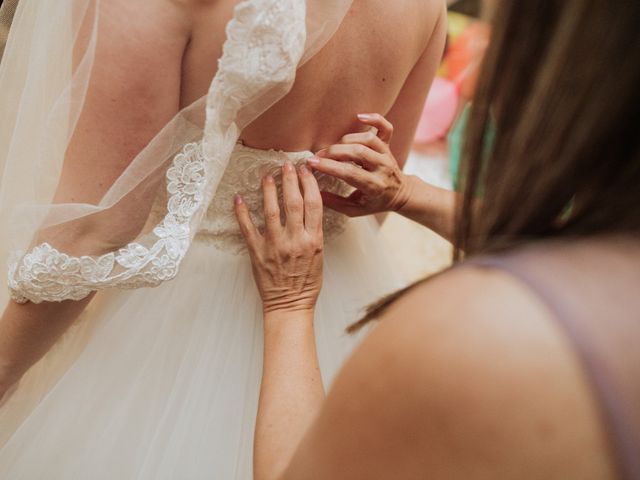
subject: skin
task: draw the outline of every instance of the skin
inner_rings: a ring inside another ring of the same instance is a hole
[[[101,3],[96,57],[85,104],[69,146],[55,202],[96,203],[140,151],[178,111],[206,93],[217,66],[224,40],[224,27],[231,16],[237,0],[151,0],[143,2],[111,1]],[[290,151],[318,150],[334,143],[347,131],[362,127],[354,115],[362,110],[386,112],[397,127],[392,148],[400,165],[407,156],[422,106],[443,51],[446,27],[444,1],[399,0],[391,4],[382,0],[355,0],[340,29],[326,46],[300,70],[291,92],[243,131],[242,139],[246,144],[260,148],[277,148]],[[90,296],[84,301],[19,305],[10,301],[0,317],[0,399],[37,362],[78,318],[90,301]],[[146,216],[144,205],[150,206],[149,199],[129,198],[114,212],[124,218],[121,229],[105,228],[100,221],[66,225],[59,231],[38,232],[37,240],[44,241],[55,232],[55,247],[71,254],[99,254],[119,248],[132,239]],[[79,45],[85,44],[88,31],[86,27],[79,35]]]
[[[382,316],[381,321],[346,363],[326,397],[321,386],[313,326],[314,306],[321,286],[320,247],[322,237],[317,218],[319,190],[313,176],[300,171],[301,194],[292,169],[285,169],[284,202],[286,221],[282,226],[277,220],[263,235],[255,228],[240,198],[236,202],[236,213],[249,247],[255,278],[264,303],[264,365],[254,447],[254,478],[259,480],[316,479],[414,479],[435,478],[458,479],[613,479],[616,475],[604,427],[579,361],[548,310],[531,292],[512,277],[496,271],[463,268],[450,271],[416,287]],[[265,216],[278,207],[273,186],[265,188]]]
[[[283,166],[283,191],[286,222],[282,226],[276,186],[272,177],[268,176],[263,181],[265,228],[262,234],[253,223],[241,196],[236,197],[235,208],[243,234],[247,240],[257,285],[263,300],[265,351],[263,376],[256,433],[257,438],[267,440],[257,442],[254,454],[254,468],[257,478],[272,478],[286,466],[286,462],[293,454],[292,446],[300,442],[304,432],[311,423],[324,395],[324,391],[317,360],[313,331],[314,309],[322,282],[322,254],[323,244],[322,221],[322,201],[315,178],[305,166],[301,167],[299,178],[292,164],[288,162]],[[279,395],[284,389],[291,393],[283,397]],[[281,397],[282,402],[270,401],[275,397]],[[299,378],[307,379],[302,385],[297,383]]]

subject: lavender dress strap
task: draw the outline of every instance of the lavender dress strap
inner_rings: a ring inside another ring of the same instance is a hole
[[[593,392],[600,408],[618,461],[621,478],[640,480],[640,247],[637,241],[614,239],[541,244],[499,256],[476,258],[464,263],[463,267],[474,267],[495,269],[508,273],[529,288],[549,309],[574,346],[591,383]]]

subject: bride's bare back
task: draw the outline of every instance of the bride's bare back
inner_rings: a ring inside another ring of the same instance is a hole
[[[292,92],[243,132],[242,140],[253,146],[265,148],[275,147],[286,150],[313,150],[334,142],[348,131],[358,128],[354,118],[357,113],[376,112],[388,114],[400,134],[405,127],[411,131],[442,53],[444,41],[444,3],[440,0],[425,1],[407,0],[355,0],[338,32],[324,49],[299,71]],[[210,2],[193,2],[190,7],[196,13],[192,41],[187,47],[183,65],[182,90],[182,103],[187,104],[205,93],[215,71],[216,63],[212,60],[220,55],[224,35],[220,34],[231,15],[237,0],[223,0]],[[212,42],[211,30],[217,31]]]
[[[97,202],[131,161],[170,120],[178,111],[206,93],[215,73],[225,39],[225,28],[239,0],[148,0],[144,2],[113,1],[100,3],[100,23],[95,62],[83,112],[67,152],[62,193],[55,201],[63,203],[77,197]],[[355,0],[337,33],[321,51],[300,69],[292,92],[245,129],[241,138],[248,145],[259,148],[274,148],[288,151],[315,150],[337,141],[346,133],[361,128],[356,122],[356,114],[378,112],[386,115],[396,128],[392,146],[396,158],[401,162],[406,158],[428,89],[442,54],[446,29],[444,1],[440,0]]]

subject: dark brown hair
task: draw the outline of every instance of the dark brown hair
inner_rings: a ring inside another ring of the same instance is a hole
[[[457,261],[467,256],[500,251],[529,241],[620,233],[640,236],[640,2],[636,0],[521,0],[500,2],[495,14],[491,43],[486,55],[466,134],[465,151],[460,174],[462,187],[457,212],[454,256]],[[353,332],[382,312],[411,288],[410,287],[375,304],[364,319],[349,329]],[[493,123],[496,135],[488,145],[487,141]]]

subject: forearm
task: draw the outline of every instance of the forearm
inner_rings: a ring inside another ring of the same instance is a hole
[[[21,378],[27,370],[45,354],[77,318],[89,302],[92,296],[80,301],[69,301],[58,303],[27,304],[21,305],[10,301],[0,319],[0,398],[7,389]]]
[[[449,241],[453,240],[455,224],[455,207],[457,194],[455,192],[437,187],[427,183],[414,176],[407,176],[406,178],[409,186],[407,199],[396,212],[429,228]]]
[[[324,398],[324,391],[317,358],[313,325],[313,312],[274,312],[265,314],[264,351],[264,363],[254,447],[254,478],[258,480],[275,480],[284,472],[304,434],[312,422]]]

